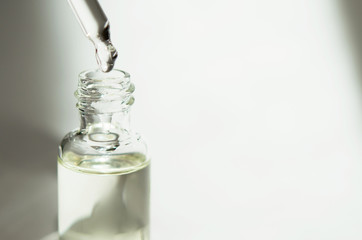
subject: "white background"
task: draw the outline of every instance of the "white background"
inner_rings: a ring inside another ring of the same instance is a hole
[[[244,239],[249,240],[362,240],[362,218],[361,85],[342,9],[336,1],[324,0],[245,0],[233,1],[199,0],[195,1],[139,0],[102,0],[101,3],[111,22],[112,39],[120,54],[116,67],[129,72],[136,86],[136,101],[133,107],[133,126],[147,138],[152,156],[152,240]],[[46,149],[53,148],[54,154],[49,172],[39,171],[36,176],[46,175],[45,188],[55,188],[55,167],[57,143],[64,134],[78,125],[73,93],[77,86],[77,74],[83,70],[96,67],[93,46],[84,36],[66,1],[37,0],[21,5],[6,0],[2,13],[2,29],[8,29],[2,40],[1,99],[2,120],[12,127],[16,123],[31,131],[30,136],[42,134],[53,140]],[[14,179],[33,182],[34,194],[23,192],[21,183],[11,195],[21,204],[21,199],[39,193],[39,181],[31,175],[22,175],[22,161],[41,161],[41,151],[37,150],[38,158],[32,159],[33,149],[27,151],[27,159],[19,159],[11,153],[0,155],[1,159],[12,170],[0,172],[0,180]],[[11,196],[0,196],[8,217],[14,215],[9,209],[17,209]],[[0,140],[11,147],[7,138],[14,133],[22,137],[27,133],[14,126],[13,131],[4,135]],[[49,204],[48,216],[39,215],[38,219],[49,222],[49,215],[55,214],[54,204]],[[17,232],[6,229],[8,236],[16,236]],[[8,162],[10,157],[19,164],[15,167]],[[34,205],[40,208],[40,196]],[[32,230],[34,236],[44,234]],[[18,172],[18,178],[11,171]],[[0,227],[7,224],[0,221]]]

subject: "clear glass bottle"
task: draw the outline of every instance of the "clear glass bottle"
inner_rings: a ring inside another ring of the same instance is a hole
[[[79,77],[79,86],[75,94],[78,99],[77,105],[81,118],[80,128],[70,132],[64,138],[59,147],[58,165],[59,223],[59,235],[61,240],[145,240],[149,239],[149,159],[146,145],[140,136],[130,130],[129,110],[134,101],[132,94],[135,86],[130,82],[130,77],[128,73],[118,70],[114,70],[108,73],[104,73],[98,70],[82,72]]]

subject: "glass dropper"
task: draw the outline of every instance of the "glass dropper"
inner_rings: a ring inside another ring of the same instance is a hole
[[[104,72],[108,72],[112,70],[117,56],[117,52],[111,41],[110,36],[110,28],[108,19],[100,5],[98,0],[68,0],[69,3],[86,37],[90,39],[95,46],[97,62],[100,68]]]

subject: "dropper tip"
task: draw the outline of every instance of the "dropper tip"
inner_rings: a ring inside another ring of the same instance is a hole
[[[116,58],[117,60],[118,55],[117,51],[110,41],[106,44],[102,43],[103,44],[99,44],[96,48],[96,58],[100,69],[104,72],[108,72],[112,70],[115,64]]]

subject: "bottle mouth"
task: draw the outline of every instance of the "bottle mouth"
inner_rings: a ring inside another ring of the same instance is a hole
[[[106,73],[101,71],[98,69],[90,69],[92,70],[87,70],[80,73],[79,75],[79,79],[87,80],[92,81],[116,81],[116,82],[121,80],[123,82],[128,81],[126,80],[130,81],[130,74],[124,71],[118,69],[114,69],[111,71]]]
[[[81,112],[90,114],[99,113],[109,113],[123,111],[127,110],[134,103],[134,98],[132,95],[135,89],[133,83],[131,83],[129,73],[124,71],[115,69],[107,73],[102,72],[98,69],[94,70],[88,70],[81,73],[79,75],[78,89],[76,90],[75,95],[78,100],[77,107]]]

